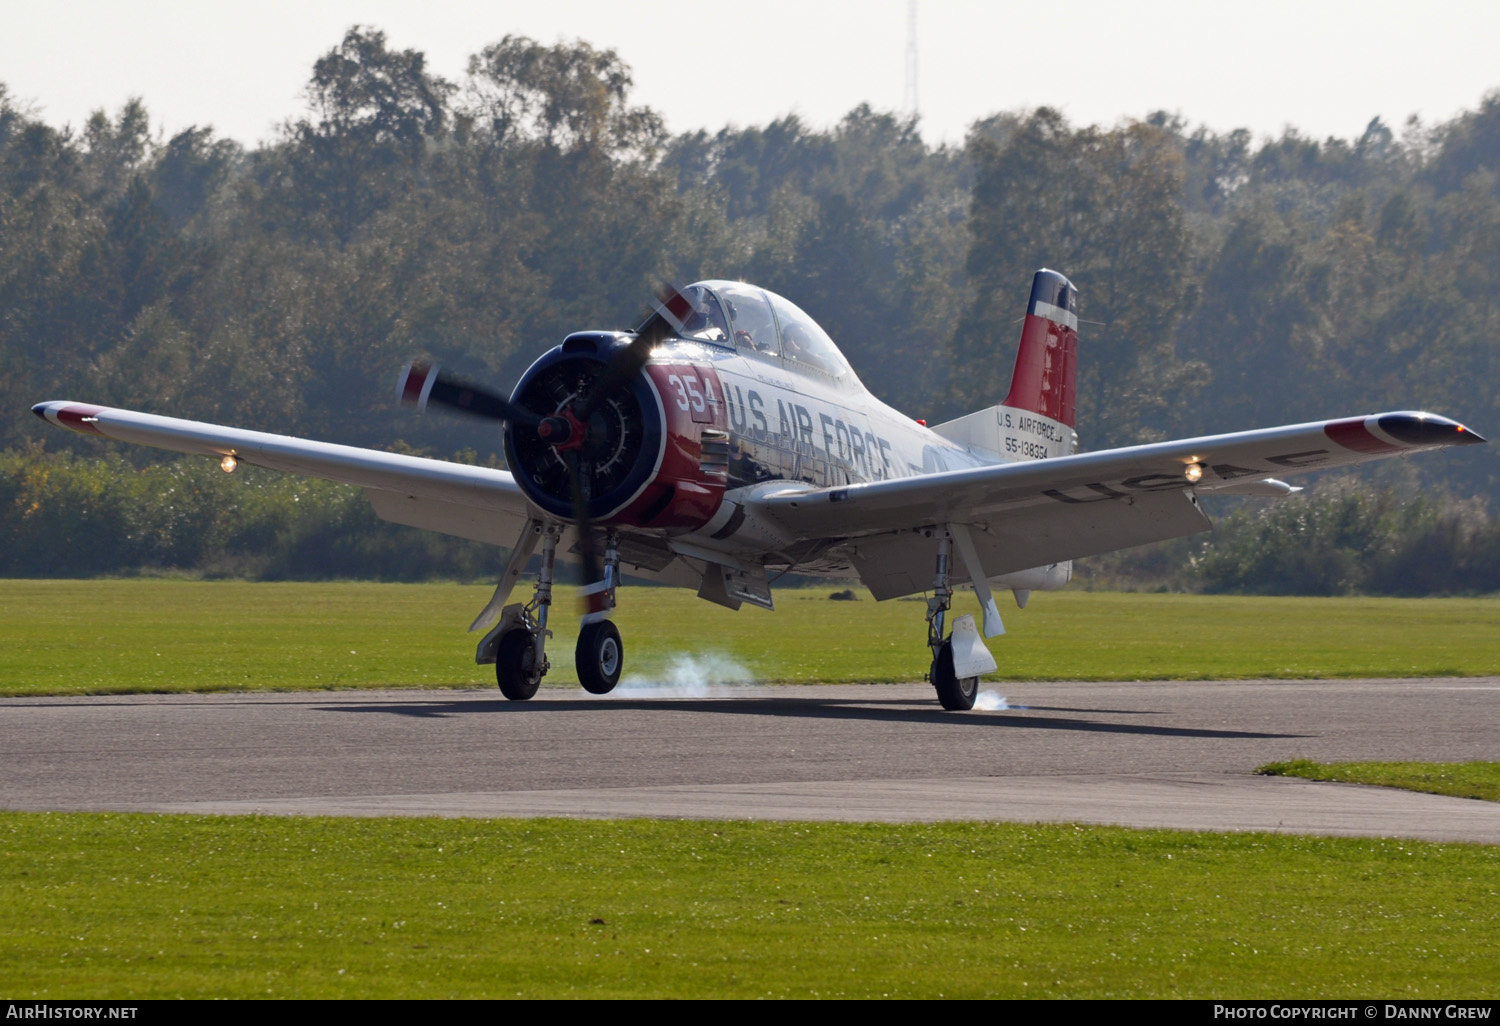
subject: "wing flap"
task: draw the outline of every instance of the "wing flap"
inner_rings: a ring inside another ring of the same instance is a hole
[[[366,487],[365,492],[379,518],[388,522],[510,548],[528,520],[524,511],[500,510],[418,495]]]
[[[998,515],[969,519],[970,533],[984,576],[990,578],[1063,561],[1211,530],[1211,522],[1188,492],[1179,490],[1147,493],[1114,503],[1085,504],[1056,508],[1034,504]],[[935,546],[920,543],[911,530],[863,537],[852,543],[850,562],[877,600],[898,597],[932,588]],[[955,562],[953,580],[959,584],[969,582],[960,562]]]

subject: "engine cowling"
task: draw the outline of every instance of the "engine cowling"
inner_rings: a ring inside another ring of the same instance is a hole
[[[590,520],[599,524],[615,523],[673,533],[700,528],[718,510],[725,487],[727,439],[721,389],[712,368],[654,360],[598,405],[585,424],[572,415],[630,336],[611,332],[585,332],[572,334],[558,347],[543,355],[521,376],[511,401],[549,420],[542,428],[512,423],[505,430],[505,448],[511,471],[528,498],[544,512],[563,519],[575,519],[571,481],[563,450],[573,448],[583,478]],[[714,399],[680,401],[677,392],[689,393],[684,378]]]

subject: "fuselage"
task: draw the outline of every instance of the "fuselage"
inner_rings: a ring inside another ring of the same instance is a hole
[[[729,459],[726,482],[731,489],[773,480],[803,483],[812,487],[832,487],[981,465],[987,461],[874,398],[850,370],[839,379],[774,355],[727,350],[700,343],[676,341],[655,356],[647,370],[663,392],[664,403],[688,420],[710,409],[713,425],[729,433]]]
[[[593,522],[633,533],[740,554],[743,558],[818,572],[848,572],[848,563],[830,551],[823,556],[777,534],[774,524],[745,522],[744,498],[773,490],[834,488],[1063,454],[1075,447],[1072,430],[1044,416],[999,405],[932,429],[880,401],[866,389],[834,343],[807,315],[783,298],[743,283],[705,282],[684,289],[694,305],[674,336],[655,347],[632,388],[605,405],[587,428],[592,440],[577,458],[589,461],[590,478],[602,483],[589,497]],[[563,407],[588,390],[590,380],[632,336],[622,332],[580,332],[538,360],[517,385],[513,401],[545,414],[553,404]],[[512,470],[544,514],[568,520],[572,507],[562,456],[513,426],[506,442]]]

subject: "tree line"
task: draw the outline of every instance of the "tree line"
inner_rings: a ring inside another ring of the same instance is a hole
[[[1371,122],[1359,139],[1253,138],[1244,130],[1222,133],[1158,112],[1111,127],[1071,125],[1055,110],[1003,111],[974,123],[963,146],[928,146],[916,120],[860,106],[825,130],[788,116],[764,125],[670,134],[657,112],[632,103],[630,70],[615,53],[575,41],[548,45],[512,35],[478,51],[457,83],[431,73],[421,52],[395,48],[378,29],[353,28],[312,67],[304,106],[270,142],[249,150],[200,126],[164,138],[139,100],[73,129],[45,124],[0,87],[0,393],[13,415],[0,420],[6,468],[34,467],[39,452],[78,473],[104,450],[23,415],[39,399],[73,398],[357,444],[494,460],[500,446],[492,429],[398,410],[390,396],[398,367],[421,354],[504,387],[538,354],[574,329],[631,326],[657,281],[740,277],[789,296],[831,332],[870,389],[894,405],[933,422],[993,403],[1006,391],[1030,273],[1044,264],[1069,274],[1081,291],[1080,431],[1088,448],[1398,408],[1432,408],[1487,432],[1500,431],[1495,341],[1500,323],[1500,93],[1445,124]],[[1362,475],[1369,494],[1441,508],[1456,502],[1483,520],[1500,484],[1490,447],[1377,467]],[[112,474],[164,464],[159,453],[123,450],[102,464]],[[4,502],[21,501],[23,478],[11,478]]]

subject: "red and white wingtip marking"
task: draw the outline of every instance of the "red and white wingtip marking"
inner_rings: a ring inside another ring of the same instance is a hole
[[[398,402],[411,403],[416,405],[419,411],[425,411],[432,389],[438,377],[438,366],[414,361],[404,367],[398,379],[396,393]]]
[[[1367,454],[1387,454],[1403,450],[1433,446],[1480,444],[1485,442],[1484,438],[1463,425],[1442,416],[1420,412],[1398,412],[1330,422],[1324,426],[1324,432],[1330,440],[1346,449]]]
[[[1324,431],[1328,438],[1344,448],[1363,453],[1378,454],[1394,452],[1407,447],[1380,429],[1377,416],[1336,421],[1325,424]]]
[[[103,407],[60,401],[52,401],[38,404],[32,407],[32,412],[43,419],[62,427],[82,433],[103,434],[98,425],[98,415],[104,411]]]

